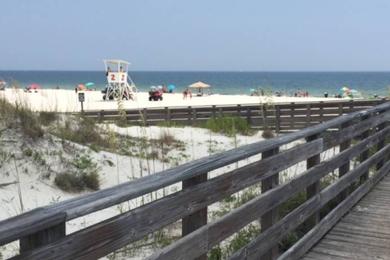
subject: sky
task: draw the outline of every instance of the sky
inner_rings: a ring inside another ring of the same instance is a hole
[[[103,70],[102,60],[106,58],[118,58],[130,61],[132,70],[261,71],[390,71],[390,0],[328,0],[324,1],[304,0],[275,0],[271,1],[255,0],[183,0],[71,0],[0,0],[0,70]]]

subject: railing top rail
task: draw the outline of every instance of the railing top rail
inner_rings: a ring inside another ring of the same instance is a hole
[[[337,105],[341,103],[346,104],[357,102],[365,102],[369,103],[382,102],[387,100],[385,99],[358,99],[354,100],[348,99],[339,99],[341,100],[318,101],[310,101],[288,102],[280,102],[274,104],[277,106],[284,106],[293,104],[296,105],[309,105],[307,104],[313,105],[320,104]],[[248,103],[246,104],[235,104],[219,105],[215,105],[216,108],[222,108],[235,107],[239,105],[244,108],[245,107],[249,107],[258,106],[263,103]],[[162,110],[166,108],[166,106],[155,106],[157,107],[141,108],[130,108],[124,110],[144,110],[142,109],[151,110]],[[85,113],[98,113],[102,111],[108,112],[117,111],[117,109],[102,109],[98,110],[86,110]],[[209,108],[214,107],[211,105],[195,105],[190,108]],[[169,109],[186,109],[190,106],[170,106]]]
[[[369,114],[386,111],[390,111],[390,101],[375,107],[341,116],[318,125],[312,126],[299,131],[274,138],[246,145],[224,152],[199,159],[134,181],[128,182],[109,188],[88,194],[52,205],[36,209],[0,222],[0,245],[19,239],[21,237],[43,229],[45,227],[76,218],[120,203],[140,196],[175,183],[200,175],[249,157],[281,146],[299,139],[308,137],[323,132],[328,129],[338,127],[342,124]]]

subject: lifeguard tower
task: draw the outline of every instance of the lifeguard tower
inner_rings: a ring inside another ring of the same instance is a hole
[[[107,84],[106,89],[102,92],[104,93],[103,100],[117,100],[121,99],[130,100],[135,100],[137,91],[136,87],[134,83],[128,75],[128,68],[129,62],[122,60],[108,60],[104,60],[105,67],[107,79]]]

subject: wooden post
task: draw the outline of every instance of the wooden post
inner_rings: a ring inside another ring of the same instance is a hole
[[[352,112],[354,108],[354,104],[353,100],[350,100],[349,109],[350,107],[350,114]]]
[[[143,110],[143,123],[146,127],[147,123],[147,110],[145,107]]]
[[[221,108],[218,108],[219,113],[219,117],[223,117],[224,116],[223,111],[224,110],[220,107]]]
[[[247,107],[246,112],[247,121],[250,126],[251,124],[251,111],[249,107]]]
[[[322,101],[320,101],[320,105],[319,112],[320,117],[319,120],[321,124],[324,120],[323,119],[323,106],[324,102]]]
[[[216,117],[216,105],[212,105],[212,118],[215,119]]]
[[[276,133],[278,133],[279,135],[280,131],[280,106],[278,105],[275,106],[276,111],[275,116],[275,129]]]
[[[381,140],[380,140],[377,145],[377,151],[378,151],[384,147],[385,145],[386,140],[385,138]],[[384,164],[384,159],[380,160],[376,165],[376,170],[379,170]],[[378,124],[377,131],[381,131],[382,130],[386,127],[387,123],[385,122],[383,123],[379,125]]]
[[[267,108],[265,104],[262,105],[263,122],[263,129],[265,129],[269,128],[267,118]]]
[[[346,174],[350,169],[350,161],[347,161],[347,162],[339,167],[339,178]],[[351,146],[351,140],[346,140],[346,141],[340,144],[340,152],[341,152],[347,149]],[[348,190],[350,189],[346,189],[340,193],[338,197],[338,201],[340,202],[346,198],[348,194]],[[342,124],[340,128],[340,130],[346,128],[352,124],[349,122],[345,122],[347,123]]]
[[[104,117],[104,110],[100,110],[99,113],[99,120],[102,121]]]
[[[368,159],[369,155],[369,149],[366,149],[360,154],[359,158],[359,162],[361,163],[367,159]],[[363,140],[369,137],[370,133],[370,129],[368,129],[368,130],[362,133],[360,137],[360,140],[364,141]],[[365,182],[368,178],[369,177],[369,173],[367,170],[360,178],[360,183],[361,183]],[[370,117],[368,116],[364,116],[363,118],[362,116],[362,121],[366,120]]]
[[[308,199],[316,195],[320,192],[320,180],[318,180],[311,185],[306,188],[306,192],[307,198]],[[317,154],[313,156],[308,158],[306,163],[307,165],[307,169],[309,169],[319,164],[320,162],[320,154]],[[309,227],[314,227],[320,220],[320,212],[317,212],[311,216],[307,221]],[[320,138],[320,134],[316,134],[308,137],[306,139],[307,142],[310,142]]]
[[[192,111],[193,120],[192,124],[194,125],[196,123],[197,119],[197,113],[195,108],[193,108]]]
[[[190,106],[188,106],[188,111],[187,112],[188,116],[187,120],[188,118],[188,122],[190,125],[192,118],[192,107]]]
[[[241,117],[241,106],[239,103],[237,106],[237,117]]]
[[[295,111],[294,107],[295,103],[293,102],[291,102],[290,105],[291,105],[290,118],[291,122],[290,120],[290,126],[291,130],[293,130],[295,126],[294,121],[294,111]]]
[[[312,105],[308,104],[306,106],[306,125],[307,127],[311,125],[311,106]]]
[[[169,108],[167,107],[165,107],[165,113],[167,122],[170,123],[171,121],[171,112]]]
[[[207,207],[205,207],[187,216],[182,219],[182,237],[183,237],[188,234],[207,224]],[[182,182],[182,186],[183,190],[185,189],[207,181],[207,173],[191,178]],[[207,258],[207,254],[205,254],[195,259],[198,260],[206,260]]]
[[[25,237],[21,238],[19,242],[20,244],[20,253],[22,253],[39,247],[56,241],[64,237],[65,237],[66,234],[65,229],[66,231],[65,224],[65,218],[63,222],[57,225],[38,232]]]
[[[339,114],[340,116],[343,115],[343,104],[340,102],[338,105]]]
[[[274,209],[264,214],[261,218],[261,232],[263,232],[269,228],[275,223],[277,222],[278,218],[278,210],[279,209],[275,208]],[[263,180],[261,184],[262,193],[264,193],[269,190],[275,188],[278,184],[279,186],[279,175],[278,173],[274,175]],[[278,246],[279,245],[276,245],[268,252],[261,257],[261,259],[268,260],[272,259],[276,259],[279,253]],[[279,148],[275,148],[268,151],[263,152],[262,155],[262,159],[264,159],[272,156],[278,153],[279,152]]]

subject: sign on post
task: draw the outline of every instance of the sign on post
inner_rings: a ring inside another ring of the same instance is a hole
[[[82,114],[84,112],[83,107],[83,103],[85,100],[85,93],[79,92],[78,95],[79,102],[81,103],[81,110]]]

